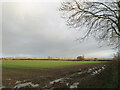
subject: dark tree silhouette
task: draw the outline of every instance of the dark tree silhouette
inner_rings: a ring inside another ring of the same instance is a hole
[[[61,3],[60,11],[62,11],[64,15],[64,19],[65,17],[67,20],[67,25],[71,26],[75,28],[79,28],[80,27],[85,26],[87,27],[86,34],[81,38],[82,40],[90,36],[90,35],[93,36],[100,41],[104,41],[107,42],[108,45],[112,45],[114,47],[118,47],[120,45],[119,41],[120,35],[120,1],[112,2],[80,2],[80,0],[72,0],[68,1]]]

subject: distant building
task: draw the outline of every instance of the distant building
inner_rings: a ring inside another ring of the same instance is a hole
[[[94,58],[95,61],[99,60],[97,59],[99,58]]]
[[[84,56],[79,56],[78,55],[77,60],[84,60]]]
[[[48,59],[52,59],[52,57],[48,56]]]

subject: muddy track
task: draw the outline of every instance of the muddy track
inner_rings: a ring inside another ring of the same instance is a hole
[[[70,88],[78,88],[81,82],[90,79],[88,78],[93,78],[94,76],[99,74],[102,73],[103,70],[106,69],[106,65],[102,65],[102,66],[93,67],[86,69],[82,69],[84,70],[80,69],[82,68],[78,69],[79,70],[71,74],[69,74],[65,77],[64,77],[51,81],[49,84],[45,85],[46,86],[42,88],[63,88],[61,87]]]

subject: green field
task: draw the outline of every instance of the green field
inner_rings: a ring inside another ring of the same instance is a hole
[[[100,61],[51,61],[47,60],[49,61],[39,60],[6,60],[2,61],[2,66],[3,70],[7,70],[5,69],[9,70],[7,69],[11,70],[9,69],[13,70],[17,69],[15,70],[31,69],[47,68],[51,68],[62,67],[73,65],[83,64],[92,63],[103,63]]]

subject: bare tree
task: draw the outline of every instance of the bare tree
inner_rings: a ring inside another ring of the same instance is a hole
[[[100,41],[103,41],[108,42],[108,45],[112,45],[114,47],[118,47],[120,45],[119,41],[120,35],[120,1],[112,2],[80,2],[80,0],[71,0],[64,2],[61,4],[60,11],[62,11],[64,15],[64,19],[65,17],[67,20],[67,25],[71,26],[75,28],[79,28],[80,27],[85,26],[87,27],[86,34],[80,39],[84,39],[90,36],[90,35],[93,36]]]

